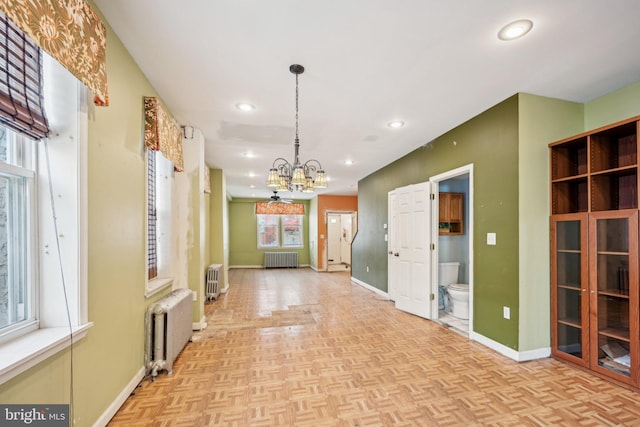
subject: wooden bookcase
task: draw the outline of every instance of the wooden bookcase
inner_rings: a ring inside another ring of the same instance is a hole
[[[640,316],[639,295],[640,291],[638,243],[639,239],[638,210],[638,172],[639,156],[637,144],[640,116],[550,144],[551,198],[551,275],[552,355],[556,358],[581,366],[618,383],[636,389],[640,388]]]

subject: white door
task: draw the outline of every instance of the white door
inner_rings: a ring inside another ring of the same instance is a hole
[[[341,216],[338,214],[327,214],[327,262],[329,267],[332,264],[339,264],[342,262],[341,251]]]
[[[389,269],[391,276],[389,281],[392,285],[396,308],[426,318],[431,318],[431,279],[430,248],[431,240],[430,236],[431,224],[430,183],[426,182],[396,189],[395,194],[395,212],[392,216],[395,222],[395,231],[393,231],[394,248],[390,257],[394,259],[390,264],[394,265]]]
[[[352,219],[354,214],[341,214],[340,218],[341,220],[341,230],[340,234],[341,242],[341,258],[342,262],[348,265],[351,265],[351,245],[353,238],[353,223]]]
[[[396,191],[392,191],[388,193],[388,227],[387,231],[388,253],[388,295],[391,301],[396,301],[396,280],[397,282],[396,268],[398,259],[394,255],[396,252],[396,240],[397,214],[396,216],[397,206]]]

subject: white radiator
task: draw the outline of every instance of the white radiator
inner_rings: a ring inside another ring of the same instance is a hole
[[[206,275],[206,299],[209,300],[214,299],[216,301],[220,293],[219,278],[220,270],[222,266],[221,264],[213,264],[208,267]]]
[[[171,375],[174,361],[192,336],[192,319],[193,315],[192,292],[188,289],[177,289],[150,306],[147,311],[146,321],[147,327],[147,332],[145,356],[145,365],[154,380],[160,370],[165,370]]]
[[[298,252],[264,252],[264,268],[279,268],[281,267],[296,268],[298,267]]]

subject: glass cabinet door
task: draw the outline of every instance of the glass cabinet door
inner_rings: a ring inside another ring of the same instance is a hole
[[[553,217],[551,221],[552,242],[551,247],[552,291],[552,348],[554,355],[585,366],[588,362],[588,304],[587,291],[588,283],[587,242],[587,222],[585,214],[568,214]]]
[[[621,211],[592,214],[590,225],[590,254],[592,258],[590,301],[593,312],[591,328],[592,368],[605,373],[614,374],[624,381],[632,383],[636,381],[638,359],[638,276],[637,272],[638,258],[638,211]]]

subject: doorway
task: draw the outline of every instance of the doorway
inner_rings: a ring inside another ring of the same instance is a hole
[[[439,296],[432,301],[432,320],[436,320],[450,327],[467,336],[473,332],[473,224],[473,165],[471,164],[438,175],[430,178],[435,199],[432,209],[433,218],[439,219],[432,221],[432,241],[436,243],[436,250],[432,251],[432,293]],[[452,194],[462,194],[463,231],[459,233],[449,233],[445,231],[447,224],[440,221],[440,192]],[[468,302],[462,311],[459,293],[455,293],[455,302],[451,297],[455,292],[448,292],[449,285],[444,278],[444,272],[454,264],[458,270],[456,284],[468,284]]]
[[[326,255],[327,263],[327,271],[351,271],[351,246],[356,233],[357,219],[355,210],[346,212],[328,212],[326,220],[327,228],[327,251]]]

